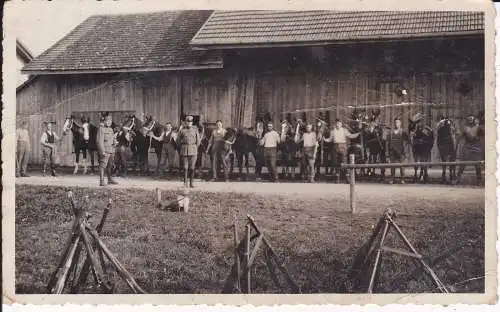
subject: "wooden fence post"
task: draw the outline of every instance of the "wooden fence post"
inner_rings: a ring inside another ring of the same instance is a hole
[[[350,203],[351,213],[354,214],[356,213],[355,192],[355,169],[353,166],[350,170]],[[355,161],[355,157],[354,153],[349,155],[350,164],[354,165]]]

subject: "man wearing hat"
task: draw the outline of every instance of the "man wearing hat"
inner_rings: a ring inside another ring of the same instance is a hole
[[[43,164],[43,176],[45,176],[47,167],[47,161],[49,162],[51,170],[51,175],[56,176],[55,166],[56,160],[56,142],[61,140],[59,136],[53,131],[53,122],[45,122],[46,126],[46,131],[43,132],[41,137],[40,142],[42,146]]]
[[[18,130],[17,128],[16,135],[17,148],[16,159],[16,177],[28,177],[27,172],[27,168],[30,150],[30,145],[28,128],[28,124],[26,121],[22,121]]]
[[[117,182],[113,180],[111,175],[112,173],[113,162],[115,147],[115,135],[112,126],[112,118],[109,114],[104,116],[103,125],[99,127],[96,140],[99,158],[100,186],[104,186],[104,174],[106,170],[108,180],[108,184],[117,184]]]
[[[178,144],[180,147],[180,155],[183,159],[184,173],[184,186],[187,187],[187,181],[189,175],[189,185],[192,189],[194,186],[193,184],[194,172],[197,158],[198,150],[201,140],[197,127],[193,125],[193,116],[189,115],[185,118],[186,124],[179,132],[177,139]]]

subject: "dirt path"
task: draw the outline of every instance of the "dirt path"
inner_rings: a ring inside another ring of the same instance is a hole
[[[293,195],[304,197],[324,198],[341,197],[347,198],[349,194],[349,184],[317,183],[313,184],[303,183],[240,182],[207,182],[195,179],[195,188],[189,190],[196,192],[202,191],[209,192],[227,192],[284,195],[288,196]],[[457,200],[476,198],[484,201],[484,188],[475,187],[435,185],[414,185],[356,184],[356,191],[359,196],[368,196],[373,199],[386,199],[392,196],[408,196],[409,199],[422,197],[436,199],[445,197]],[[34,176],[16,179],[16,184],[41,185],[76,187],[98,187],[98,176],[81,176],[66,175],[57,177],[48,177]],[[182,183],[177,181],[156,180],[149,177],[134,177],[130,178],[116,178],[119,185],[105,186],[109,188],[134,188],[152,190],[159,188],[166,190],[182,190]]]

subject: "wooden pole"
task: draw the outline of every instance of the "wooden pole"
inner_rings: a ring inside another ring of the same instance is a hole
[[[81,213],[81,209],[78,209],[74,201],[72,191],[69,191],[67,195],[70,201],[71,209],[75,216],[75,219],[72,225],[72,232],[69,236],[64,247],[58,262],[56,269],[53,273],[50,279],[47,288],[47,292],[51,292],[57,280],[57,275],[62,267],[66,260],[71,247],[78,235],[78,231],[77,227]]]
[[[156,188],[157,205],[157,206],[161,206],[162,198],[161,190],[158,188]]]
[[[432,269],[427,264],[422,258],[417,259],[422,265],[427,272],[431,277],[436,285],[440,290],[442,292],[447,293],[449,292],[445,285],[444,285]],[[393,220],[390,216],[391,215],[387,215],[387,219],[389,220],[396,230],[401,238],[402,238],[406,246],[411,249],[411,250],[414,254],[419,255],[417,251],[410,242],[399,227]]]
[[[55,286],[54,289],[53,293],[57,294],[61,294],[64,288],[72,262],[78,245],[81,237],[82,236],[78,235],[71,246],[64,263],[64,265],[62,268],[62,273]]]
[[[238,291],[241,291],[241,287],[240,283],[241,279],[241,273],[240,260],[238,244],[239,239],[238,238],[237,225],[235,221],[234,226],[234,244],[235,262],[237,275],[236,278],[236,287]]]
[[[250,241],[251,231],[250,226],[248,223],[245,227],[246,231],[246,235],[245,238],[246,242],[245,247],[245,263],[246,269],[245,269],[247,281],[246,289],[247,287],[247,293],[250,294],[251,292],[251,278],[250,257]]]
[[[73,282],[72,293],[76,293],[82,285],[86,282],[90,269],[91,262],[89,256],[87,255],[86,259],[80,272],[80,274],[76,282],[77,283]],[[109,198],[108,203],[103,212],[100,222],[96,228],[97,234],[101,234],[102,230],[112,207],[112,200]],[[102,252],[99,248],[98,251],[101,263],[104,269],[105,264]],[[97,244],[94,240],[93,247],[95,249],[97,249]]]
[[[368,289],[368,293],[372,293],[374,287],[375,277],[379,268],[380,260],[382,249],[385,239],[386,236],[389,229],[389,223],[386,219],[382,236],[380,241],[375,260],[374,266],[370,280],[369,286]]]
[[[135,293],[139,293],[146,294],[146,293],[135,281],[131,275],[121,264],[117,259],[104,244],[95,230],[89,227],[86,228],[93,237],[98,244],[99,248],[101,248],[104,254],[113,265],[121,277],[126,281],[129,286]]]
[[[353,166],[350,170],[350,203],[351,213],[354,214],[356,213],[356,208],[355,189],[355,169]],[[355,160],[355,155],[350,153],[349,157],[351,165],[352,164],[354,164]]]
[[[438,166],[448,166],[471,165],[484,165],[484,161],[457,161],[453,162],[425,162],[403,163],[388,163],[354,164],[346,164],[344,163],[340,166],[345,169],[360,168],[388,168],[411,167],[416,167],[423,166],[421,167]]]
[[[87,254],[90,259],[93,270],[95,273],[96,281],[99,286],[103,285],[103,279],[104,275],[102,269],[102,268],[98,262],[95,254],[89,237],[86,231],[86,226],[82,223],[80,223],[80,232],[84,241],[87,252]]]

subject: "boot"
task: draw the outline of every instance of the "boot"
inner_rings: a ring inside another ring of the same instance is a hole
[[[57,175],[56,170],[55,172],[55,168],[53,165],[51,168],[51,176],[56,177]]]
[[[188,176],[188,171],[186,168],[184,171],[184,180],[183,178],[184,187],[187,188],[188,186],[187,182]]]
[[[98,185],[102,186],[105,186],[104,179],[104,168],[99,168],[100,184]]]
[[[83,174],[86,175],[88,170],[87,169],[87,163],[85,159],[83,162]]]
[[[189,184],[190,188],[194,188],[193,180],[194,176],[194,170],[190,170],[189,179]]]
[[[77,174],[78,172],[79,167],[79,163],[77,162],[75,162],[75,167],[73,173],[73,174]]]
[[[108,180],[108,184],[115,185],[119,183],[115,181],[112,177],[110,173],[109,172],[107,176]]]
[[[42,175],[42,176],[46,176],[46,171],[47,165],[45,164],[43,164]]]

